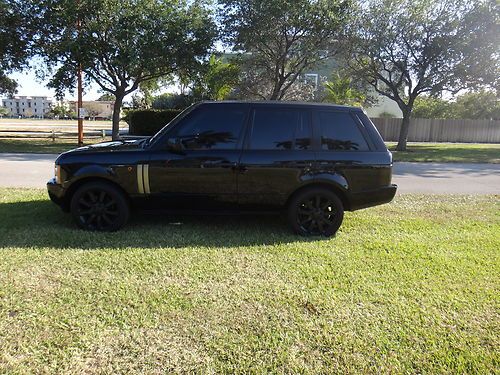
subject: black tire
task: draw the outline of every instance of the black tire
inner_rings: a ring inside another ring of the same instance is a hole
[[[128,220],[130,213],[129,205],[126,198],[122,192],[110,183],[102,182],[89,182],[78,188],[72,197],[70,207],[71,213],[76,224],[83,229],[93,231],[116,231],[125,225]]]
[[[288,218],[294,232],[300,235],[307,236],[316,235],[329,237],[334,235],[340,227],[342,223],[344,214],[344,208],[342,202],[335,193],[325,188],[318,187],[303,190],[294,196],[289,203],[288,210]]]

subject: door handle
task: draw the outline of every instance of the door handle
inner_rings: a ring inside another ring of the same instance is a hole
[[[209,160],[201,163],[201,168],[235,168],[237,164],[237,163],[224,160]]]

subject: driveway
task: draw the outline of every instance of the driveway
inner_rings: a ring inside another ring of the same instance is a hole
[[[399,185],[398,193],[466,194],[500,194],[500,164],[427,163],[398,162],[394,164],[393,177],[393,182]],[[33,187],[44,188],[47,180],[53,176],[54,161],[57,155],[53,154],[29,154],[25,153],[11,154],[0,154],[0,187]]]

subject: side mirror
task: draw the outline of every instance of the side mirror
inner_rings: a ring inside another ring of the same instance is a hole
[[[183,147],[181,139],[177,137],[171,137],[173,138],[168,138],[167,143],[167,149],[174,152],[181,152],[183,151]]]

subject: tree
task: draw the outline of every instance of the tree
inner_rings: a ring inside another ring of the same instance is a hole
[[[453,117],[453,111],[452,104],[448,101],[438,97],[434,97],[427,95],[423,95],[416,98],[414,104],[412,112],[412,117],[419,118],[427,118],[444,119]]]
[[[323,83],[324,91],[322,97],[322,101],[343,105],[362,106],[369,106],[376,101],[368,92],[369,90],[365,87],[354,82],[352,77],[345,75],[344,72],[339,71],[332,74],[332,79]]]
[[[72,89],[75,85],[76,71],[80,63],[87,79],[96,83],[102,91],[115,97],[113,116],[113,139],[119,138],[120,111],[124,97],[138,89],[141,83],[176,73],[180,68],[191,65],[198,59],[204,58],[212,44],[214,35],[214,26],[207,9],[198,2],[188,2],[172,0],[78,0],[37,0],[39,19],[44,27],[41,43],[43,53],[48,63],[57,70],[50,81],[50,86],[55,88],[60,96],[66,89]],[[78,19],[81,24],[80,30],[75,29]]]
[[[32,43],[32,33],[25,23],[26,19],[23,15],[25,12],[25,3],[21,1],[9,0],[0,0],[0,94],[15,94],[17,87],[17,82],[7,76],[9,73],[15,70],[19,70],[26,66],[28,57],[33,53],[31,49]]]
[[[90,118],[88,119],[93,118],[95,121],[95,117],[97,117],[102,111],[102,106],[96,103],[91,102],[89,103],[84,103],[83,106],[86,112],[86,115]]]
[[[10,114],[10,110],[9,109],[4,107],[0,107],[0,117],[6,116]]]
[[[164,93],[155,97],[152,102],[152,109],[182,109],[186,108],[192,104],[193,104],[194,100],[192,96],[181,94]]]
[[[202,100],[222,100],[228,97],[234,87],[238,84],[240,69],[238,65],[230,62],[225,62],[219,57],[212,55],[208,61],[204,64],[202,64],[197,74],[193,79],[192,93],[194,98]]]
[[[272,1],[260,0],[221,0],[222,9],[221,15],[226,43],[239,55],[239,62],[242,67],[242,80],[240,89],[244,94],[262,99],[279,100],[285,98],[287,92],[297,80],[307,69],[317,66],[324,60],[333,56],[339,51],[344,31],[344,24],[349,12],[349,0],[276,0]]]
[[[471,92],[458,96],[452,107],[452,112],[455,118],[470,119],[485,119],[500,120],[500,100],[496,93],[491,91],[482,90],[477,92]]]
[[[351,28],[352,34],[347,62],[353,74],[363,78],[379,93],[395,101],[403,113],[403,117],[397,150],[405,150],[410,123],[410,119],[416,98],[423,94],[437,95],[444,91],[449,91],[455,93],[464,88],[498,85],[499,75],[498,47],[500,33],[498,19],[498,9],[494,0],[372,0],[361,3],[358,15]]]
[[[99,101],[114,101],[115,99],[114,95],[109,93],[106,93],[102,95],[96,100]]]

